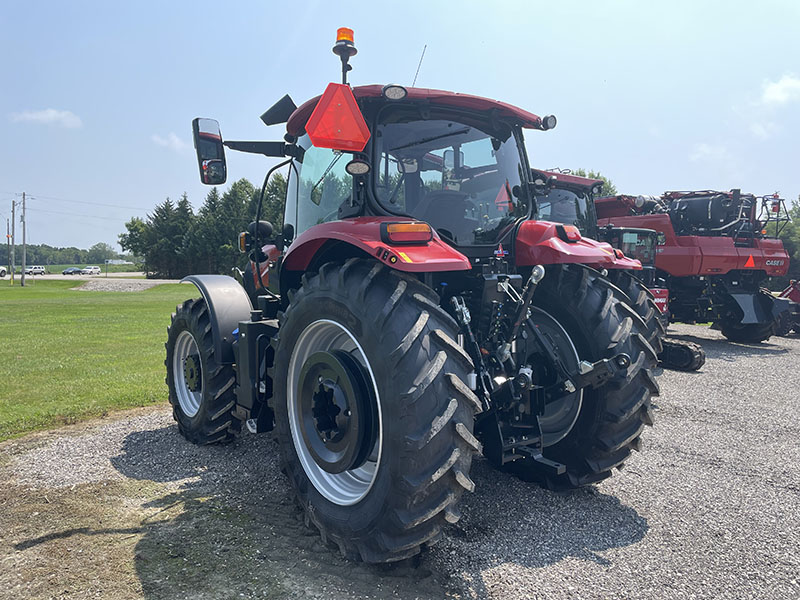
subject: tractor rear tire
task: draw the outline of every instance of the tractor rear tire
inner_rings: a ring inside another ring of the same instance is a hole
[[[730,323],[720,322],[721,333],[730,341],[736,343],[759,343],[768,340],[774,333],[774,322],[748,324]]]
[[[657,353],[661,354],[663,347],[663,341],[666,334],[666,321],[656,303],[653,295],[643,282],[625,271],[619,270],[610,270],[607,275],[610,281],[625,293],[629,301],[628,303],[637,313],[645,324],[647,328],[644,337]]]
[[[189,441],[196,444],[226,443],[232,440],[241,431],[241,421],[234,416],[235,400],[235,372],[232,365],[220,364],[215,354],[209,310],[204,299],[189,299],[177,308],[168,331],[165,365],[167,369],[166,381],[169,391],[169,400],[173,407],[173,415],[180,433]]]
[[[457,324],[439,305],[437,294],[419,282],[372,260],[353,258],[342,264],[324,264],[317,274],[304,274],[300,289],[290,295],[290,304],[280,319],[275,366],[276,430],[285,471],[291,481],[307,525],[315,525],[324,541],[334,542],[345,557],[372,563],[398,561],[414,555],[440,538],[443,527],[459,519],[456,504],[463,492],[475,489],[468,475],[473,455],[482,449],[473,432],[474,414],[482,407],[465,382],[473,367],[470,357],[456,344]],[[336,366],[340,361],[351,365],[348,375],[337,378],[316,374],[346,371]],[[327,397],[340,398],[336,408],[332,408]],[[348,446],[338,454],[329,452],[332,444],[337,453],[344,442]],[[340,456],[358,457],[337,462]]]
[[[581,410],[573,427],[561,441],[544,448],[544,457],[567,465],[563,475],[541,475],[533,464],[524,478],[536,479],[555,489],[574,488],[600,481],[610,476],[613,468],[621,468],[633,450],[641,449],[641,434],[645,426],[654,424],[650,397],[659,394],[659,388],[652,371],[657,365],[657,350],[660,346],[661,327],[657,322],[659,313],[649,297],[636,293],[633,300],[597,271],[580,265],[549,266],[546,276],[537,289],[532,303],[553,316],[569,334],[581,360],[594,361],[624,353],[630,357],[631,362],[623,377],[610,380],[596,389],[585,388]],[[517,467],[518,473],[524,465]]]

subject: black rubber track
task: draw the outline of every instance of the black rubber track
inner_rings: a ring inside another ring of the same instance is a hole
[[[690,372],[699,370],[704,364],[706,360],[706,354],[702,347],[698,344],[682,340],[676,340],[668,337],[663,340],[663,349],[659,356],[660,365],[667,369]]]
[[[354,258],[341,265],[329,262],[316,274],[303,276],[301,288],[293,294],[287,311],[279,317],[281,325],[278,337],[275,372],[275,399],[276,429],[285,470],[291,481],[308,524],[314,524],[324,540],[335,543],[345,557],[372,563],[396,561],[412,556],[440,538],[443,526],[460,518],[455,505],[463,492],[475,489],[469,473],[473,454],[482,450],[473,433],[474,413],[480,410],[480,402],[465,383],[467,374],[474,370],[469,356],[456,344],[457,324],[439,305],[438,295],[415,279],[407,277],[372,260]],[[326,499],[309,480],[295,450],[288,421],[286,382],[294,341],[309,324],[320,319],[334,320],[347,328],[357,339],[369,361],[379,389],[383,428],[383,454],[374,483],[365,497],[352,506],[340,506]]]
[[[614,467],[620,468],[633,450],[641,449],[640,436],[645,426],[654,424],[650,397],[659,394],[659,388],[652,371],[657,364],[657,350],[663,330],[658,318],[658,311],[649,295],[636,294],[634,301],[597,271],[580,265],[547,266],[547,272],[534,297],[534,303],[555,317],[570,335],[582,360],[594,361],[623,353],[630,355],[631,363],[623,377],[608,382],[598,389],[585,389],[582,408],[577,421],[568,435],[558,443],[544,449],[544,456],[567,465],[567,472],[559,476],[542,476],[533,467],[522,477],[540,480],[555,488],[573,488],[593,483],[609,477]]]
[[[196,444],[226,443],[232,440],[241,430],[241,421],[234,416],[235,396],[235,372],[232,366],[219,364],[215,357],[212,331],[208,307],[204,299],[189,299],[177,308],[168,331],[165,366],[167,370],[166,382],[169,390],[169,400],[173,407],[173,415],[178,425],[179,432],[189,441]],[[203,383],[203,395],[199,410],[194,417],[188,417],[181,408],[175,392],[174,374],[172,368],[175,342],[179,333],[187,329],[194,338],[199,350]]]

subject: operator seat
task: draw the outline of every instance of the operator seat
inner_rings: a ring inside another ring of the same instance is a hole
[[[468,199],[468,195],[463,192],[451,190],[436,190],[426,193],[414,212],[419,218],[427,222],[437,231],[441,230],[447,237],[451,237],[455,243],[467,244],[472,242],[472,232],[478,227],[479,223],[477,219],[468,218],[467,211],[472,204]]]

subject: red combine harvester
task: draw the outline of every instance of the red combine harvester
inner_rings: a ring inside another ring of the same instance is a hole
[[[557,169],[544,171],[533,169],[534,178],[546,182],[545,193],[537,198],[540,216],[546,219],[576,226],[588,237],[607,242],[616,249],[621,250],[625,256],[638,260],[642,265],[631,269],[608,269],[608,277],[626,293],[638,293],[642,284],[648,288],[656,305],[663,314],[667,311],[669,292],[666,288],[658,286],[655,265],[657,234],[655,230],[630,227],[599,226],[593,199],[600,196],[603,181],[574,175],[568,171]],[[662,339],[663,348],[659,355],[659,362],[663,367],[677,370],[692,371],[698,370],[705,362],[705,352],[699,344],[666,337]],[[664,315],[663,322],[665,328],[669,318]]]
[[[729,191],[666,192],[660,198],[622,195],[598,199],[595,203],[600,225],[655,229],[659,234],[656,258],[657,277],[669,291],[669,315],[671,321],[690,323],[713,322],[730,341],[754,343],[766,340],[774,333],[777,322],[792,310],[789,300],[775,297],[759,285],[768,276],[785,276],[789,265],[789,257],[777,236],[789,218],[784,201],[776,196],[758,197],[735,190]]]
[[[242,285],[226,275],[190,275],[202,296],[178,306],[168,333],[166,363],[169,394],[180,433],[195,444],[231,441],[245,425],[253,434],[275,430],[283,465],[307,521],[346,556],[370,562],[396,561],[415,554],[441,537],[443,527],[459,519],[458,498],[475,487],[469,475],[473,454],[483,452],[492,465],[563,488],[601,481],[641,446],[641,431],[652,422],[651,396],[659,392],[653,373],[661,343],[657,311],[644,288],[626,296],[602,272],[608,268],[633,268],[637,263],[606,245],[582,237],[577,227],[541,220],[536,210],[537,183],[530,175],[522,130],[549,131],[557,122],[495,100],[443,91],[374,85],[351,88],[346,81],[354,48],[351,30],[341,29],[334,50],[342,61],[342,81],[298,107],[287,95],[260,117],[268,125],[287,124],[283,142],[224,141],[216,121],[196,118],[192,126],[202,182],[218,186],[226,180],[225,148],[285,159],[266,174],[288,166],[287,193],[282,228],[256,218],[238,241],[251,260]]]

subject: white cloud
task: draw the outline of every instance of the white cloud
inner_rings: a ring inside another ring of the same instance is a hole
[[[176,152],[181,152],[188,148],[188,144],[180,138],[173,132],[170,132],[166,138],[165,138],[154,133],[151,137],[152,141],[156,144],[163,147],[168,148]]]
[[[43,110],[33,111],[35,110],[29,110],[18,113],[13,113],[10,119],[14,122],[31,122],[50,125],[55,125],[67,128],[79,128],[83,125],[81,119],[71,111],[48,108]]]
[[[689,154],[689,159],[694,162],[721,162],[730,160],[731,156],[726,146],[720,144],[716,144],[699,143],[694,146]]]
[[[766,105],[781,105],[800,100],[800,78],[789,75],[784,75],[781,79],[776,82],[766,82],[763,87],[761,102]]]
[[[756,137],[762,140],[765,140],[773,136],[777,130],[777,126],[771,122],[766,121],[764,122],[758,122],[752,123],[749,127],[750,132]]]

